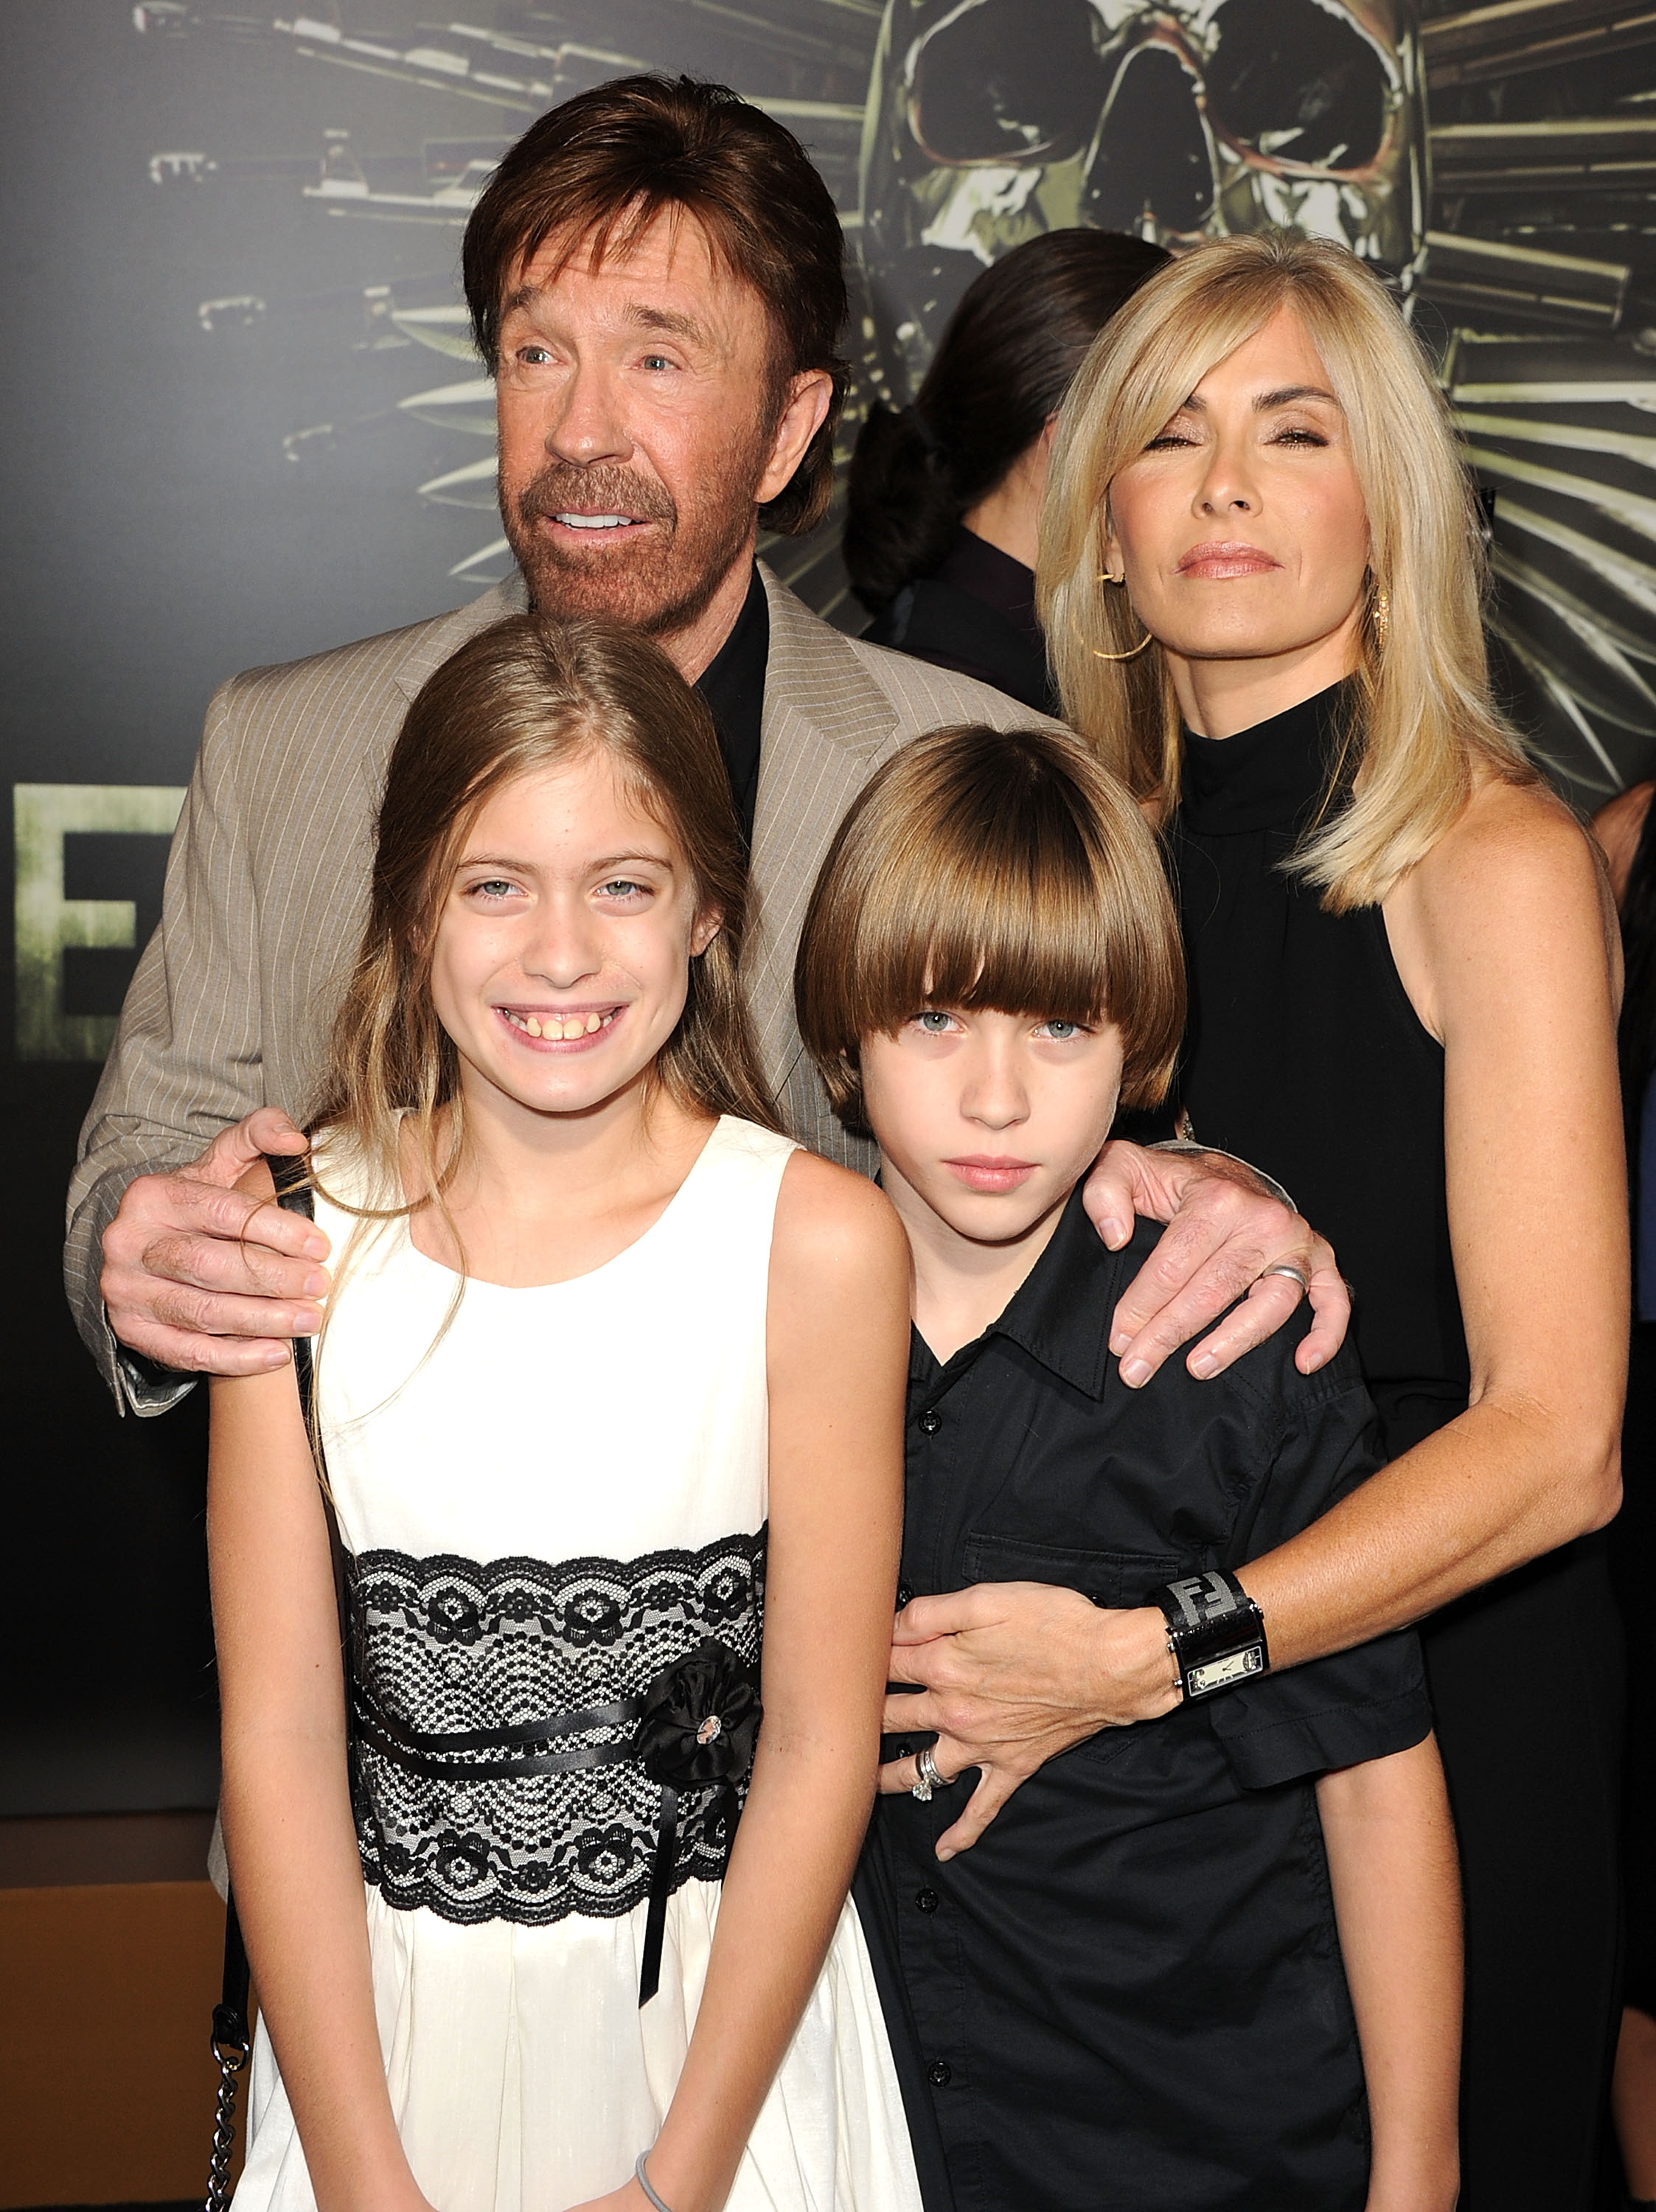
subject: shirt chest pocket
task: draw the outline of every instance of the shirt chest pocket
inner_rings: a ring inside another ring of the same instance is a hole
[[[1087,1548],[1052,1545],[980,1529],[968,1530],[961,1552],[964,1574],[967,1582],[1034,1582],[1075,1589],[1102,1607],[1134,1606],[1146,1601],[1159,1586],[1175,1577],[1187,1563],[1178,1553]]]

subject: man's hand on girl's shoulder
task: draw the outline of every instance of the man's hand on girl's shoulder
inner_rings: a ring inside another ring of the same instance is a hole
[[[306,1148],[304,1133],[279,1109],[264,1106],[218,1133],[197,1159],[174,1172],[143,1175],[130,1183],[104,1236],[100,1288],[111,1329],[118,1342],[164,1369],[184,1374],[247,1375],[284,1367],[294,1336],[316,1333],[327,1287],[328,1240],[311,1222],[273,1206],[264,1191],[244,1188],[243,1179],[267,1153],[296,1154]]]
[[[1117,1305],[1109,1340],[1124,1381],[1135,1389],[1147,1382],[1170,1354],[1208,1328],[1185,1363],[1192,1375],[1203,1381],[1220,1373],[1287,1322],[1308,1295],[1314,1320],[1295,1356],[1298,1369],[1307,1375],[1326,1364],[1343,1343],[1350,1318],[1350,1297],[1330,1245],[1248,1164],[1228,1154],[1195,1148],[1149,1149],[1117,1138],[1106,1146],[1086,1182],[1083,1203],[1107,1246],[1119,1250],[1131,1238],[1135,1214],[1168,1224],[1153,1252]]]

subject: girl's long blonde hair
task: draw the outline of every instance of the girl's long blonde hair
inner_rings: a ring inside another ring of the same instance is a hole
[[[1322,361],[1345,418],[1370,532],[1370,569],[1352,720],[1314,828],[1290,866],[1337,912],[1378,902],[1453,823],[1482,778],[1538,782],[1518,736],[1490,703],[1482,617],[1484,561],[1481,519],[1442,396],[1413,335],[1380,282],[1343,246],[1279,232],[1204,242],[1150,278],[1099,334],[1060,410],[1041,525],[1037,601],[1067,719],[1139,797],[1168,815],[1177,803],[1181,770],[1181,716],[1161,646],[1154,641],[1133,659],[1111,662],[1143,635],[1125,592],[1101,586],[1109,487],[1212,369],[1286,307],[1297,316]],[[1356,784],[1350,805],[1330,805],[1349,781]]]

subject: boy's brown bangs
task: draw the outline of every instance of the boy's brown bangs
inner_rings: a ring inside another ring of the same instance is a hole
[[[1089,1025],[1108,1016],[1107,981],[1120,957],[1099,890],[1099,870],[1072,823],[1049,808],[1037,807],[1001,822],[943,824],[918,869],[877,880],[858,920],[851,995],[859,1012],[858,1029],[892,1032],[925,1005],[1038,1016]]]

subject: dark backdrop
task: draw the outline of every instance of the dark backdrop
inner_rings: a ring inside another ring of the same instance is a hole
[[[458,320],[454,276],[463,219],[500,147],[569,90],[639,64],[695,69],[759,99],[800,131],[837,197],[856,256],[850,435],[870,393],[907,397],[939,325],[975,269],[1041,227],[1090,221],[1179,239],[1283,219],[1341,237],[1387,263],[1441,362],[1483,482],[1495,491],[1499,608],[1524,718],[1577,802],[1590,805],[1656,761],[1656,31],[1620,28],[1604,0],[1566,0],[1522,31],[1361,0],[1209,0],[1163,10],[1062,0],[573,0],[563,7],[482,0],[464,25],[426,19],[416,0],[318,0],[309,12],[124,0],[8,0],[0,11],[0,410],[8,459],[0,595],[0,752],[14,819],[0,990],[0,1097],[15,1228],[6,1244],[5,1402],[12,1415],[0,1584],[0,1814],[206,1806],[215,1794],[215,1715],[202,1549],[202,1406],[148,1424],[118,1419],[72,1330],[58,1283],[63,1188],[131,963],[156,914],[166,838],[213,685],[236,668],[302,654],[451,607],[503,570],[489,481],[490,404]],[[773,554],[812,605],[854,628],[829,528]]]

